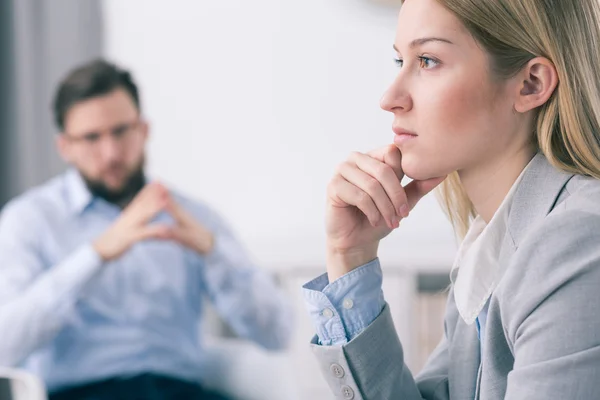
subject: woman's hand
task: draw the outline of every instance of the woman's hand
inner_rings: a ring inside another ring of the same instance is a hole
[[[399,149],[393,144],[365,154],[356,152],[351,155],[346,162],[342,163],[328,186],[326,222],[327,244],[327,266],[330,283],[351,270],[376,258],[379,241],[399,226],[400,221],[408,216],[410,211],[422,197],[442,182],[445,177],[413,182],[402,188],[401,181],[404,176],[401,166],[402,157]]]

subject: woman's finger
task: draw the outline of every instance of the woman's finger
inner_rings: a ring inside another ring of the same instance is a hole
[[[390,200],[383,187],[379,181],[360,169],[350,161],[341,164],[338,168],[338,172],[346,181],[360,189],[360,193],[365,193],[375,205],[378,211],[383,217],[389,227],[393,229],[399,219],[393,204]]]
[[[341,175],[337,174],[332,180],[328,187],[329,197],[334,200],[334,205],[343,206],[341,205],[353,206],[359,209],[367,218],[372,226],[376,228],[383,219],[383,217],[369,195],[353,184],[344,179]]]
[[[400,217],[407,217],[409,209],[405,191],[393,168],[389,165],[375,158],[365,154],[359,153],[353,153],[350,157],[350,161],[355,163],[358,168],[366,173],[373,178],[380,184],[394,208],[394,214]]]
[[[402,155],[399,149],[394,145],[388,145],[381,148],[373,150],[366,154],[390,166],[396,175],[399,181],[402,181],[405,175],[402,169]]]

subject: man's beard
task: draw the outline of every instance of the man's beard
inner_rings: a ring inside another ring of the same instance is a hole
[[[83,179],[85,182],[88,189],[93,196],[101,198],[110,203],[112,203],[123,207],[129,203],[145,185],[144,162],[142,161],[135,170],[132,171],[126,179],[121,189],[119,190],[110,189],[102,180],[96,179],[90,179],[82,174]]]

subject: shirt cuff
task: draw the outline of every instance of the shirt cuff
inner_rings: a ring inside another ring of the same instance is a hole
[[[382,288],[382,273],[379,260],[376,259],[344,275],[330,284],[326,273],[303,286],[303,293],[308,310],[322,345],[342,345],[353,339],[372,323],[382,311],[385,305]]]

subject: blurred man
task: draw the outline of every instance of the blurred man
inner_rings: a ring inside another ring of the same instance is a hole
[[[281,349],[290,339],[290,310],[287,302],[270,277],[252,264],[231,232],[217,214],[206,206],[168,190],[160,183],[148,181],[144,173],[144,151],[149,128],[141,116],[138,90],[130,74],[105,61],[97,61],[72,71],[58,87],[54,103],[55,118],[60,131],[57,140],[59,153],[72,168],[67,172],[11,201],[3,210],[0,225],[0,364],[25,368],[44,378],[53,399],[171,399],[176,398],[215,399],[200,386],[207,367],[199,335],[203,297],[210,299],[219,313],[240,336],[250,339],[269,349]]]

